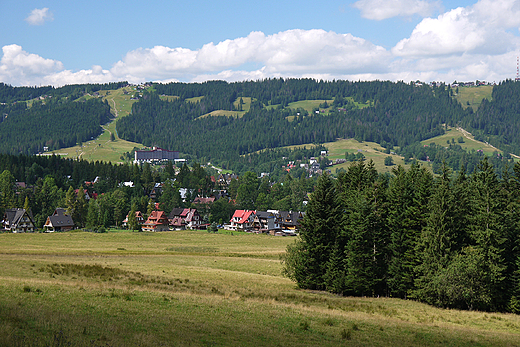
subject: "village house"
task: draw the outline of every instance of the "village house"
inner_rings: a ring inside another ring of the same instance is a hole
[[[281,227],[279,223],[280,218],[277,218],[274,212],[262,211],[256,211],[255,215],[254,215],[252,228],[254,232],[261,233],[269,233],[274,230],[280,230]]]
[[[197,210],[196,209],[182,208],[173,208],[171,212],[168,216],[169,225],[176,230],[183,230],[187,228],[194,229],[199,229],[202,224],[202,219]]]
[[[145,222],[145,220],[141,212],[139,211],[137,211],[135,212],[136,216],[136,220],[137,224],[142,226]],[[129,219],[129,215],[128,213],[122,223],[122,226],[125,228],[129,227],[128,226]]]
[[[5,231],[15,233],[34,232],[35,228],[35,224],[33,220],[32,214],[24,209],[20,208],[16,208],[12,209],[7,209],[5,210],[2,222],[2,230]]]
[[[142,230],[145,231],[169,231],[169,222],[166,213],[163,211],[152,211],[152,212],[146,221],[142,226]]]
[[[230,221],[229,230],[240,230],[244,231],[252,229],[254,219],[255,211],[249,210],[236,210],[232,217]]]
[[[63,208],[57,208],[52,215],[48,217],[44,225],[45,232],[54,232],[69,231],[74,228],[74,223],[72,218],[70,215],[66,214],[66,210]]]

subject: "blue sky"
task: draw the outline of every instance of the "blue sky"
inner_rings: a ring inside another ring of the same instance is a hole
[[[321,79],[375,80],[466,81],[475,80],[498,81],[515,77],[517,57],[520,53],[520,0],[444,0],[273,1],[254,2],[234,1],[91,1],[87,2],[65,1],[20,1],[2,0],[0,4],[0,82],[16,85],[60,85],[78,83],[100,83],[125,80],[134,83],[149,81],[181,81],[186,82],[222,79],[230,81],[253,80],[271,77],[308,77]]]

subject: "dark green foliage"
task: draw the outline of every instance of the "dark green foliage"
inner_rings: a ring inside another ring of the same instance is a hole
[[[262,149],[309,143],[322,143],[342,138],[354,138],[364,141],[385,142],[390,149],[397,145],[403,148],[411,144],[444,133],[441,123],[454,124],[463,111],[460,105],[451,98],[443,86],[432,88],[428,86],[419,87],[412,84],[385,82],[358,82],[338,81],[328,82],[305,79],[274,79],[265,81],[231,83],[215,81],[198,84],[173,83],[155,86],[157,94],[150,93],[133,105],[132,114],[118,121],[118,135],[127,140],[179,150],[199,158],[205,157],[218,164],[239,173],[243,173],[254,168],[260,172],[273,172],[253,166],[249,154]],[[229,110],[231,98],[251,97],[253,101],[250,109],[242,118],[224,117],[199,117],[215,110]],[[291,102],[302,100],[331,99],[337,96],[338,100],[327,108],[328,113],[308,115],[306,111],[285,108]],[[362,103],[370,102],[371,107],[360,109],[352,107],[343,108],[347,97]],[[174,95],[181,97],[173,101],[161,101],[159,94]],[[186,101],[186,98],[201,97],[197,102]],[[279,107],[267,109],[266,105],[279,105]]]
[[[285,268],[288,276],[297,282],[299,287],[310,289],[325,289],[325,275],[327,271],[327,263],[333,251],[339,225],[339,207],[338,200],[334,183],[329,175],[323,174],[317,181],[316,189],[312,195],[308,205],[307,212],[301,223],[300,232],[300,238],[295,245],[291,246],[287,251],[287,255],[284,260],[287,264]]]
[[[455,176],[444,162],[441,168],[442,175],[435,177],[417,163],[407,171],[400,166],[393,170],[394,176],[378,175],[371,164],[360,161],[352,164],[347,171],[339,175],[335,189],[332,183],[324,184],[330,177],[320,178],[310,203],[308,213],[302,222],[301,237],[288,247],[284,262],[284,272],[302,288],[321,289],[344,295],[375,296],[381,295],[415,299],[442,307],[496,311],[520,312],[520,240],[518,206],[520,191],[520,164],[515,164],[513,171],[506,170],[500,178],[488,160],[483,159],[472,174],[467,176],[463,166]],[[326,210],[324,201],[329,201],[326,217],[318,217],[317,211]],[[335,226],[325,223],[331,220],[338,221]],[[330,234],[323,230],[334,230]]]
[[[21,153],[30,154],[41,152],[46,146],[51,150],[73,146],[81,142],[89,140],[93,137],[97,137],[102,131],[101,125],[107,123],[111,117],[109,105],[97,99],[93,99],[82,102],[75,102],[65,99],[51,99],[44,102],[33,102],[32,106],[28,109],[23,102],[12,105],[0,106],[0,114],[4,115],[0,118],[0,152],[15,154]]]

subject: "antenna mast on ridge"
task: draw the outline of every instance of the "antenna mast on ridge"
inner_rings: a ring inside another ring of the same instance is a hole
[[[516,57],[516,75],[515,82],[516,82],[520,81],[520,67],[518,57]]]

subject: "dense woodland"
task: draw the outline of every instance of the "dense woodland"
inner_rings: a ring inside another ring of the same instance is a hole
[[[520,84],[507,80],[494,87],[492,101],[485,100],[475,113],[471,108],[464,109],[454,98],[450,87],[442,84],[431,86],[425,84],[382,81],[361,82],[341,81],[318,81],[311,79],[278,79],[238,82],[211,81],[202,83],[182,83],[154,84],[133,107],[132,114],[118,121],[117,130],[121,138],[151,146],[180,151],[184,157],[199,162],[210,161],[218,166],[242,174],[248,171],[269,172],[277,176],[281,175],[279,158],[285,156],[280,148],[284,146],[334,141],[338,138],[354,138],[360,141],[373,141],[403,156],[406,162],[427,159],[433,162],[435,174],[439,172],[443,160],[456,172],[464,164],[470,174],[482,158],[479,153],[467,153],[455,144],[425,148],[419,142],[444,133],[446,126],[460,125],[481,140],[486,141],[509,153],[520,154],[520,124],[516,118],[520,93]],[[85,101],[81,97],[88,93],[126,86],[126,81],[117,83],[74,85],[59,88],[47,87],[14,87],[0,83],[0,135],[2,139],[0,153],[31,154],[41,152],[45,146],[51,150],[76,145],[100,134],[102,124],[110,120],[109,105],[95,100]],[[334,100],[320,105],[320,114],[287,107],[291,102],[303,100]],[[216,110],[241,111],[242,117],[200,117]],[[496,155],[491,159],[497,172],[501,172],[511,159],[508,154],[503,157]],[[251,98],[252,102],[247,112],[242,112],[242,98]],[[161,100],[159,95],[177,96],[177,99]],[[258,151],[269,149],[268,153],[258,155]]]
[[[256,82],[227,83],[220,81],[197,84],[185,84],[175,83],[155,86],[156,93],[145,94],[141,100],[133,106],[132,115],[118,121],[118,133],[123,138],[150,146],[155,145],[170,149],[176,149],[194,155],[199,158],[204,157],[226,168],[236,170],[237,158],[263,149],[310,143],[323,143],[342,138],[355,138],[361,141],[374,141],[391,147],[398,146],[403,148],[411,144],[444,133],[443,124],[455,124],[465,112],[459,104],[451,98],[450,92],[445,86],[435,87],[389,82],[320,82],[308,79],[296,80],[275,79]],[[287,103],[309,99],[335,99],[328,112],[308,114],[306,110],[286,108]],[[199,117],[215,110],[236,110],[235,101],[242,97],[252,97],[251,109],[240,118],[226,117]],[[157,94],[163,94],[179,96],[175,101],[162,101]],[[361,103],[371,103],[372,107],[354,108],[352,100]],[[199,99],[185,100],[198,96],[204,96]],[[278,106],[268,108],[269,104]]]
[[[400,167],[395,168],[391,177],[378,175],[371,163],[357,162],[335,181],[327,174],[319,178],[300,229],[300,238],[288,248],[284,260],[285,274],[296,282],[300,288],[324,290],[344,295],[365,296],[385,296],[416,299],[440,307],[514,312],[520,314],[520,217],[518,213],[520,197],[520,164],[514,165],[514,175],[504,174],[501,180],[485,157],[472,174],[468,175],[462,170],[454,175],[447,166],[443,166],[441,176],[435,177],[421,165],[414,165],[407,171]]]

